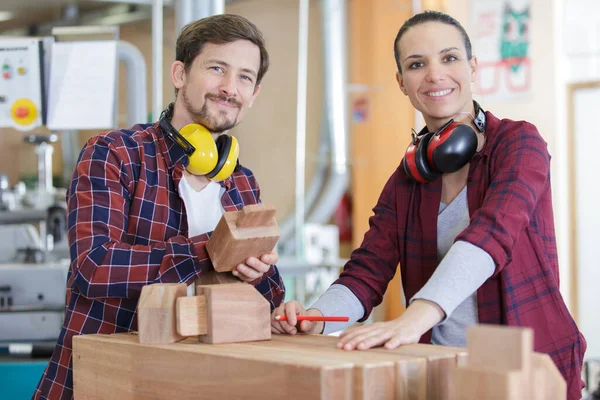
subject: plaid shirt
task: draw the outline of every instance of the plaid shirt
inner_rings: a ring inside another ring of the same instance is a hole
[[[65,322],[51,360],[34,394],[34,399],[69,399],[73,398],[72,359],[72,339],[74,335],[87,334],[125,332],[137,330],[136,309],[142,286],[154,283],[191,283],[204,272],[213,269],[205,248],[210,234],[203,234],[189,238],[185,207],[177,189],[188,160],[182,149],[163,136],[157,124],[136,125],[130,130],[106,132],[91,138],[81,152],[67,196],[68,204],[68,231],[72,264],[68,273]],[[226,189],[221,201],[226,211],[240,210],[244,205],[259,203],[261,192],[251,171],[243,167],[221,183]],[[252,282],[256,288],[271,304],[272,309],[282,302],[284,295],[284,285],[276,267],[272,266],[262,279]]]
[[[477,291],[479,322],[484,323],[532,327],[534,331],[536,351],[549,354],[566,380],[569,400],[580,399],[583,385],[580,375],[586,343],[569,313],[559,291],[558,263],[551,198],[549,156],[546,144],[534,126],[529,123],[498,119],[488,112],[486,132],[487,145],[471,160],[467,185],[470,225],[454,239],[470,242],[489,253],[495,262],[495,273]],[[346,285],[362,303],[366,311],[364,319],[368,317],[373,307],[379,303],[400,262],[403,287],[407,300],[423,287],[437,267],[437,218],[441,195],[441,178],[429,184],[418,184],[409,178],[400,166],[385,185],[370,221],[370,227],[359,249],[355,250],[336,283]],[[431,342],[430,330],[421,338],[421,342]]]

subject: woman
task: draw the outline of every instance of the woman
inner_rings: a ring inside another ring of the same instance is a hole
[[[355,250],[339,278],[308,311],[295,301],[283,304],[274,311],[273,316],[285,314],[288,322],[272,320],[272,332],[294,334],[298,332],[329,333],[366,319],[374,306],[379,305],[399,261],[405,297],[409,304],[405,312],[395,320],[352,328],[342,334],[338,347],[348,350],[384,346],[391,349],[403,344],[419,342],[456,346],[466,345],[466,327],[478,323],[533,327],[536,352],[548,352],[568,383],[568,399],[580,399],[583,385],[580,375],[586,343],[569,313],[559,291],[558,267],[551,197],[549,156],[546,143],[531,123],[501,119],[483,110],[473,101],[471,87],[476,75],[478,61],[471,55],[471,43],[463,27],[453,17],[437,12],[425,12],[408,19],[397,33],[394,49],[398,71],[396,76],[400,89],[424,118],[427,127],[413,140],[401,164],[385,185],[370,221],[370,227],[360,247]],[[303,322],[296,326],[296,315],[351,315],[348,325]],[[433,148],[444,149],[444,144],[459,145],[457,154],[438,155]]]

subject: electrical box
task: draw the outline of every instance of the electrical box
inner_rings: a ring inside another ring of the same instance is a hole
[[[45,123],[46,109],[45,99],[44,42],[42,38],[0,38],[0,127],[9,127],[24,131],[29,131]]]

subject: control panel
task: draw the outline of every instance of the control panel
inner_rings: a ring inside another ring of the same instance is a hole
[[[29,131],[43,124],[45,113],[44,73],[43,40],[38,38],[0,38],[0,127],[11,127],[23,131]]]

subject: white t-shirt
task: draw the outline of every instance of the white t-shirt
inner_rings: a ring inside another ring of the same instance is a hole
[[[179,192],[181,197],[184,202],[187,215],[188,227],[188,237],[192,237],[201,234],[213,231],[225,211],[221,202],[221,198],[226,189],[218,183],[211,181],[202,189],[198,191],[191,187],[184,174],[179,185]],[[195,296],[195,284],[190,284],[187,289],[188,296]]]
[[[202,190],[198,191],[191,187],[184,174],[179,185],[179,193],[184,202],[187,215],[188,229],[188,237],[192,237],[201,234],[209,232],[214,230],[218,222],[225,211],[221,202],[221,198],[225,190],[219,183],[211,181]]]

